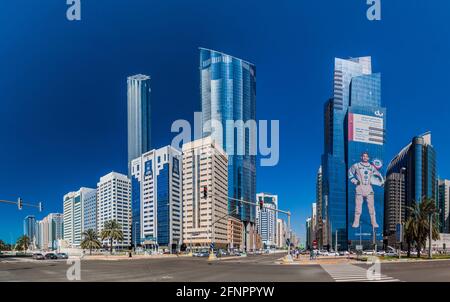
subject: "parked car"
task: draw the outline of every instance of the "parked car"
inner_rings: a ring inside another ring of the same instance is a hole
[[[34,254],[33,254],[32,258],[36,260],[44,260],[45,258],[46,257],[42,254],[40,253],[36,253]]]
[[[200,251],[197,255],[197,257],[208,257],[209,255],[209,251],[205,250]]]
[[[52,253],[48,253],[45,255],[45,259],[47,259],[54,260],[59,258],[55,255],[57,254]]]
[[[58,259],[68,259],[68,254],[64,253],[57,253],[56,255]]]
[[[390,251],[386,253],[385,252],[384,256],[394,257],[398,257],[398,253],[397,253],[393,251]]]

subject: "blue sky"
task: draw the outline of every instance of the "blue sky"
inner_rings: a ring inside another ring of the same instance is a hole
[[[445,0],[425,1],[382,1],[382,21],[372,22],[366,20],[366,0],[290,0],[267,1],[253,0],[94,0],[82,0],[82,21],[70,22],[65,19],[66,3],[62,0],[1,1],[0,20],[0,199],[15,199],[20,196],[27,201],[44,201],[46,212],[41,214],[27,208],[20,212],[12,205],[0,204],[0,239],[11,241],[21,235],[23,217],[34,213],[39,219],[50,212],[61,212],[63,195],[82,186],[95,187],[99,177],[111,171],[127,172],[126,106],[126,77],[138,73],[152,75],[153,141],[155,148],[169,143],[174,135],[169,132],[172,121],[182,118],[192,120],[194,111],[200,111],[199,91],[198,46],[216,49],[255,63],[257,67],[257,119],[280,119],[280,163],[275,167],[258,167],[257,190],[279,194],[280,208],[292,210],[294,227],[304,240],[304,223],[315,197],[315,178],[323,148],[323,104],[331,96],[334,57],[373,56],[374,72],[382,72],[382,99],[388,113],[386,156],[388,162],[413,136],[431,130],[438,155],[440,177],[450,177],[450,144],[448,140],[450,45],[450,2]]]

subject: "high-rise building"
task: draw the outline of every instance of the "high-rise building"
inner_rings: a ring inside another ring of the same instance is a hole
[[[311,221],[311,217],[308,217],[306,220],[306,225],[305,223],[306,231],[306,241],[305,243],[306,249],[312,249],[312,230],[311,225],[312,227]]]
[[[55,250],[57,247],[57,241],[63,238],[63,222],[64,218],[63,214],[55,213],[50,214],[40,221],[37,222],[37,245],[39,249],[46,250]]]
[[[325,130],[324,153],[322,157],[322,215],[326,223],[329,244],[341,250],[348,250],[348,241],[355,242],[362,239],[362,245],[371,245],[375,234],[377,243],[381,243],[383,236],[383,201],[384,197],[383,184],[383,160],[386,118],[386,110],[381,105],[381,75],[372,73],[371,61],[370,57],[347,59],[335,59],[334,82],[334,96],[325,104]]]
[[[151,98],[150,77],[142,74],[132,76],[128,77],[127,83],[128,87],[128,169],[128,175],[131,176],[131,161],[141,156],[142,154],[151,150]]]
[[[450,233],[450,220],[449,216],[450,204],[450,180],[445,180],[441,179],[443,180],[439,180],[439,198],[438,196],[439,203],[438,201],[440,212],[440,228],[441,233]]]
[[[63,220],[64,240],[66,240],[68,244],[74,247],[78,247],[82,240],[82,233],[87,230],[84,226],[88,226],[92,227],[93,223],[92,210],[91,211],[92,204],[96,202],[96,190],[94,189],[82,187],[77,192],[70,192],[63,196]]]
[[[318,244],[318,246],[321,248],[328,243],[324,243],[324,238],[327,238],[326,237],[324,233],[326,229],[326,228],[323,227],[324,224],[322,212],[322,186],[323,188],[322,179],[322,167],[320,166],[317,173],[316,178],[316,211],[317,215],[316,224],[316,237]]]
[[[243,240],[243,224],[241,220],[236,218],[232,216],[228,216],[228,246],[229,250],[240,250],[244,247]]]
[[[183,145],[183,241],[186,245],[195,249],[202,248],[209,248],[212,242],[216,248],[227,248],[228,244],[228,206],[227,202],[228,166],[228,160],[227,155],[222,149],[211,137],[206,137]]]
[[[36,241],[36,219],[34,215],[29,215],[25,217],[23,224],[23,234],[29,238],[31,245]]]
[[[202,115],[203,137],[212,135],[214,140],[228,155],[229,176],[228,181],[228,195],[235,199],[241,199],[254,202],[256,194],[256,152],[251,152],[254,148],[252,137],[252,121],[256,121],[256,68],[253,64],[218,51],[200,48],[200,84]],[[229,200],[229,213],[242,220],[246,229],[246,234],[255,233],[248,229],[252,228],[255,221],[255,207],[247,204],[239,205],[236,200]],[[236,127],[227,129],[227,125],[229,121],[237,123]],[[255,241],[247,236],[244,241],[247,247],[250,241]],[[216,122],[221,125],[223,131],[218,131],[215,126]],[[238,205],[243,209],[237,214],[235,210]]]
[[[132,187],[132,244],[137,246],[140,245],[147,249],[166,249],[170,251],[174,251],[180,249],[182,234],[182,179],[181,152],[169,146],[150,151],[137,158],[132,161],[131,179]]]
[[[438,200],[436,153],[431,141],[431,132],[414,137],[411,142],[398,153],[390,163],[387,169],[387,181],[386,186],[387,190],[385,211],[386,215],[386,236],[391,236],[391,243],[395,235],[395,227],[399,222],[400,212],[400,205],[402,209],[402,219],[401,223],[404,223],[408,216],[406,209],[411,206],[416,202],[420,203],[425,198],[431,198],[437,202]]]
[[[288,239],[287,231],[287,227],[286,222],[282,219],[278,218],[277,221],[277,227],[276,244],[278,248],[283,248],[287,246],[286,241],[287,237]]]
[[[113,241],[113,246],[117,248],[128,248],[131,243],[131,186],[130,181],[127,176],[116,172],[112,172],[100,178],[97,184],[97,233],[100,234],[104,228],[105,224],[110,221],[116,221],[121,227],[123,235],[123,241]],[[106,240],[102,243],[109,246],[110,242]]]
[[[271,248],[276,247],[276,231],[278,215],[277,208],[278,210],[278,196],[276,195],[265,193],[258,193],[256,196],[258,203],[263,200],[264,206],[262,209],[256,206],[256,228],[261,237],[263,243],[266,248]]]

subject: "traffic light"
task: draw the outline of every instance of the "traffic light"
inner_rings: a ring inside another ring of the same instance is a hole
[[[39,212],[42,212],[43,211],[43,207],[42,202],[39,202],[38,206],[39,208]]]
[[[352,245],[352,241],[350,240],[348,240],[348,245],[351,246]]]
[[[203,191],[203,198],[206,199],[207,199],[207,192],[208,194],[207,190],[208,192],[207,186],[204,186]]]
[[[18,209],[21,210],[22,210],[23,206],[23,202],[21,198],[19,196],[17,204],[18,205]]]
[[[261,198],[259,201],[259,207],[261,211],[264,207],[264,202]]]

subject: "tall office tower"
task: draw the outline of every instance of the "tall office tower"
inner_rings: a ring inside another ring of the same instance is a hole
[[[226,153],[222,149],[211,137],[206,137],[183,145],[183,226],[183,242],[187,245],[195,249],[202,248],[209,248],[212,242],[216,248],[227,248],[228,206],[227,202],[228,164],[228,158]]]
[[[437,177],[436,153],[431,141],[431,132],[414,137],[411,142],[398,153],[390,163],[387,170],[387,186],[389,194],[386,205],[385,212],[388,216],[387,219],[389,228],[386,235],[391,237],[395,236],[395,231],[393,226],[399,222],[400,216],[399,209],[401,204],[402,210],[402,224],[408,217],[408,212],[404,210],[411,206],[416,202],[420,203],[425,198],[431,198],[438,202]]]
[[[232,216],[228,216],[228,241],[227,239],[229,251],[230,250],[240,250],[244,247],[243,240],[243,224],[241,220],[236,218]]]
[[[141,156],[142,154],[151,150],[151,99],[150,76],[139,74],[134,76],[128,77],[127,83],[128,87],[128,137],[128,176],[131,177],[131,161]]]
[[[322,173],[323,180],[322,215],[327,223],[329,243],[333,249],[347,250],[349,241],[356,243],[361,239],[364,246],[372,246],[374,234],[378,244],[383,240],[383,186],[383,160],[386,117],[386,110],[381,105],[381,75],[372,73],[370,57],[346,59],[335,59],[334,82],[334,96],[325,104],[325,129],[324,153],[322,157]]]
[[[388,245],[393,247],[396,246],[398,240],[396,236],[397,229],[397,225],[401,222],[405,222],[406,208],[406,195],[405,186],[406,186],[404,173],[400,170],[398,172],[390,171],[388,170],[386,178],[385,191],[385,204],[384,215],[385,219],[384,224],[384,233],[388,240]]]
[[[229,176],[228,181],[228,195],[233,198],[255,202],[256,190],[256,152],[252,152],[256,146],[253,144],[252,135],[251,123],[256,120],[256,69],[255,65],[223,53],[208,49],[200,48],[200,83],[203,133],[204,137],[212,135],[213,139],[228,155]],[[246,234],[253,233],[250,229],[254,227],[255,217],[255,207],[247,204],[238,205],[236,200],[229,200],[229,213],[242,220],[246,229]],[[227,129],[227,121],[246,123],[231,129]],[[247,236],[244,240],[248,249],[249,242],[255,240]],[[237,206],[241,206],[242,210],[237,215],[235,210]],[[220,131],[215,126],[217,124],[221,125],[224,131]]]
[[[286,222],[282,219],[278,218],[277,221],[277,227],[276,244],[278,248],[283,248],[287,246],[286,240],[288,236],[287,235],[287,227]]]
[[[324,230],[323,226],[322,207],[322,186],[323,188],[322,181],[322,167],[320,166],[317,173],[316,178],[316,202],[315,200],[317,217],[316,222],[316,237],[318,244],[318,245],[321,250],[324,244]]]
[[[37,226],[38,247],[43,250],[56,250],[57,246],[57,240],[63,239],[63,214],[51,213],[40,221],[37,222]]]
[[[100,235],[105,225],[108,221],[116,221],[121,227],[123,234],[124,241],[113,241],[113,246],[116,248],[128,248],[131,243],[131,183],[127,176],[116,172],[112,172],[100,178],[97,184],[97,231]],[[110,242],[106,239],[102,244],[109,246]]]
[[[311,217],[308,217],[306,220],[305,227],[306,225],[306,239],[305,243],[306,249],[312,249],[312,236],[311,221]]]
[[[450,180],[439,180],[439,194],[438,198],[439,202],[438,203],[440,211],[440,229],[441,233],[450,233],[450,220],[449,216],[450,204]]]
[[[23,234],[29,238],[31,245],[36,241],[36,219],[34,215],[27,215],[24,220],[23,225],[24,231],[23,229]]]
[[[132,161],[132,176],[131,180],[132,186],[132,244],[135,246],[141,245],[146,249],[165,249],[171,251],[179,250],[182,243],[182,185],[181,152],[170,146],[167,146],[162,148],[145,153]]]
[[[96,195],[96,190],[94,189],[82,187],[77,192],[70,192],[63,196],[63,222],[64,238],[70,246],[77,247],[79,246],[82,240],[82,233],[87,230],[85,227],[85,222],[91,220],[90,213],[90,207]]]
[[[266,193],[259,193],[255,196],[258,202],[263,201],[264,205],[263,209],[256,207],[256,227],[261,237],[263,243],[266,248],[271,248],[276,246],[276,225],[278,217],[278,213],[274,210],[278,210],[278,196]]]

